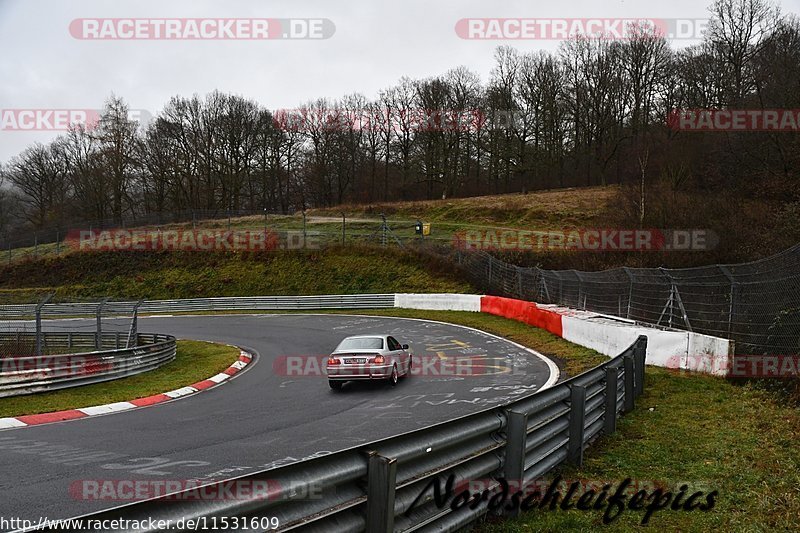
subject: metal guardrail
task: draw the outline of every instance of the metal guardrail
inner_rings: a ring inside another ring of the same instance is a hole
[[[161,313],[203,311],[332,309],[369,309],[394,307],[395,294],[385,294],[322,295],[302,296],[272,296],[203,298],[143,301],[140,306],[138,302],[111,301],[104,304],[104,316],[110,316],[117,309],[124,313],[130,312],[131,308],[138,305],[138,313]],[[93,315],[97,313],[98,304],[93,302],[81,302],[79,303],[49,303],[41,305],[41,316],[48,317]],[[35,314],[37,304],[3,305],[3,314],[10,317],[29,317]]]
[[[142,525],[159,520],[184,521],[183,531],[191,528],[185,520],[227,518],[262,524],[257,530],[386,533],[397,531],[457,531],[489,512],[487,504],[450,506],[451,493],[445,503],[435,501],[434,484],[445,488],[451,475],[456,486],[471,480],[489,480],[488,499],[500,491],[500,478],[527,485],[563,463],[582,464],[584,451],[597,436],[614,432],[619,414],[633,410],[636,397],[644,391],[644,369],[647,338],[642,336],[620,355],[593,369],[560,384],[508,404],[412,432],[305,461],[177,493],[79,517],[94,520],[139,520]],[[220,495],[232,483],[270,487],[269,496],[261,499],[205,499],[185,497],[202,489]],[[263,526],[263,517],[275,517],[279,523],[277,528]],[[123,527],[104,531],[125,531]]]
[[[121,378],[152,370],[174,359],[176,354],[176,340],[174,336],[157,334],[137,334],[136,342],[131,347],[117,348],[125,337],[107,333],[102,335],[102,350],[54,355],[7,357],[0,358],[0,398],[61,389]],[[95,333],[43,333],[44,343],[52,351],[69,351],[85,349],[94,349],[97,337]],[[36,335],[28,333],[0,335],[0,342],[36,343]]]

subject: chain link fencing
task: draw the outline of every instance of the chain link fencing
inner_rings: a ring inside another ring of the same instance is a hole
[[[388,219],[384,216],[342,217],[241,212],[192,212],[158,216],[160,221],[173,223],[158,228],[217,228],[225,230],[261,230],[279,235],[282,247],[303,249],[359,245],[399,246],[423,250],[458,264],[476,286],[489,293],[617,316],[653,325],[682,329],[735,340],[737,354],[795,354],[800,345],[800,245],[763,260],[747,263],[676,269],[656,268],[619,268],[596,272],[521,267],[501,261],[485,251],[464,249],[453,245],[456,237],[467,225],[436,221],[430,233],[425,235],[420,232],[422,221],[409,219]],[[62,254],[71,248],[58,235],[49,252],[43,247],[14,248],[15,244],[6,243],[6,262],[52,253]],[[2,324],[9,311],[0,295],[0,335],[11,326]],[[40,302],[43,295],[34,295],[25,302]],[[30,309],[26,320],[35,321]]]
[[[13,293],[0,293],[0,359],[71,353],[75,350],[89,351],[128,348],[136,347],[138,340],[138,309],[142,302],[120,302],[107,299],[70,298],[66,299],[58,298],[54,294],[32,291],[21,294]],[[83,320],[71,320],[71,318],[83,318]]]
[[[467,251],[455,249],[435,248],[437,254],[446,256],[459,265],[475,285],[488,293],[518,298],[545,304],[553,304],[625,318],[653,325],[686,330],[736,340],[736,354],[758,355],[765,354],[796,354],[800,349],[800,244],[779,254],[755,262],[679,269],[653,268],[619,268],[596,272],[585,272],[574,270],[548,270],[536,267],[521,267],[504,262],[483,251]]]

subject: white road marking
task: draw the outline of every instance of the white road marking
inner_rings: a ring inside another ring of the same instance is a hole
[[[188,386],[165,393],[163,393],[167,396],[172,398],[176,398],[197,392],[199,391],[193,387]]]
[[[136,406],[129,402],[118,402],[78,409],[77,410],[89,415],[95,415],[121,411],[129,409],[136,408]]]

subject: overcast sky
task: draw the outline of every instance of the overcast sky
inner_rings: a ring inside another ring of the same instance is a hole
[[[494,48],[508,43],[522,50],[556,49],[556,40],[466,40],[456,34],[456,22],[464,18],[623,18],[706,19],[708,0],[671,0],[665,3],[640,0],[565,0],[550,2],[527,0],[400,0],[389,2],[377,0],[134,0],[0,0],[0,110],[45,109],[98,109],[112,92],[124,98],[132,108],[157,114],[172,95],[204,94],[216,89],[254,99],[269,109],[292,108],[317,97],[338,97],[358,91],[371,98],[404,75],[419,78],[440,74],[455,66],[466,65],[486,80],[492,67]],[[336,29],[328,39],[224,40],[80,40],[69,32],[72,20],[95,18],[175,19],[180,18],[259,18],[328,19]],[[12,131],[0,128],[0,162],[4,162],[34,141],[46,142],[59,133],[51,131]],[[800,12],[800,0],[782,0],[782,12]],[[672,44],[682,47],[697,41],[682,39]]]

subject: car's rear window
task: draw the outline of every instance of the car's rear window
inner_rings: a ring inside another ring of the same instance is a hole
[[[364,338],[350,338],[342,341],[337,348],[337,351],[359,349],[383,349],[383,339],[378,337],[373,338],[371,337],[366,337]]]

